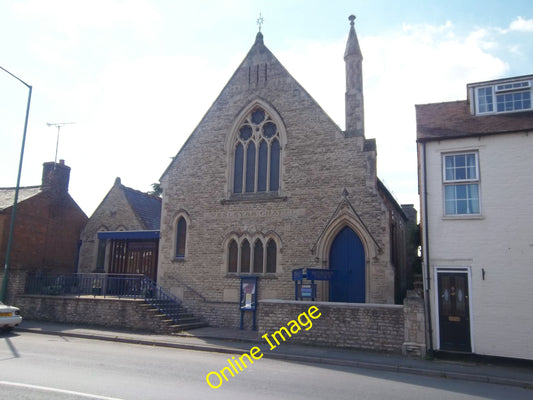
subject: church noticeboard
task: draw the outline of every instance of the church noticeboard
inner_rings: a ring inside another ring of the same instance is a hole
[[[240,324],[240,329],[243,330],[243,317],[245,311],[253,311],[253,323],[252,330],[256,330],[256,318],[257,296],[257,286],[258,278],[255,276],[247,276],[245,277],[241,277],[240,292],[240,309],[241,313]]]
[[[240,302],[240,309],[244,311],[250,310],[251,311],[256,311],[257,295],[257,277],[241,277]]]

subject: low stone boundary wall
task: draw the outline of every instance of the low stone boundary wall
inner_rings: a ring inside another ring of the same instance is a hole
[[[17,307],[21,308],[22,319],[48,321],[71,324],[77,324],[151,332],[164,332],[169,328],[165,323],[149,315],[150,306],[145,304],[143,300],[118,299],[108,298],[48,296],[21,295],[17,296]]]
[[[292,343],[298,342],[308,344],[400,353],[405,342],[410,342],[410,338],[404,337],[408,332],[406,328],[406,317],[403,305],[364,304],[296,301],[273,300],[261,300],[257,311],[258,333],[260,337],[267,333],[271,335],[282,327],[286,327],[290,320],[296,320],[301,313],[305,312],[312,306],[316,306],[321,314],[319,318],[312,321],[312,327],[308,330],[303,329],[286,340]]]

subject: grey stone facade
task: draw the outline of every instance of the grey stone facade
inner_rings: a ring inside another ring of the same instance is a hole
[[[252,245],[257,239],[266,244],[271,240],[276,243],[276,272],[250,273],[259,276],[258,299],[294,299],[294,285],[291,274],[292,269],[306,267],[328,269],[330,248],[338,233],[347,226],[361,239],[365,255],[365,303],[393,304],[395,300],[395,273],[404,270],[405,253],[392,251],[391,240],[397,240],[396,248],[405,246],[405,215],[395,201],[378,185],[375,141],[364,138],[361,76],[348,76],[347,81],[347,131],[342,131],[287,71],[264,44],[261,32],[250,51],[165,172],[161,179],[163,194],[158,274],[158,283],[182,298],[187,306],[204,317],[210,324],[220,326],[238,326],[240,312],[238,307],[240,275],[250,275],[231,272],[228,266],[231,255],[228,248],[232,240],[242,243],[245,237]],[[277,126],[280,146],[279,189],[268,192],[234,193],[235,175],[235,145],[239,128],[252,112],[258,109],[263,110]],[[361,74],[361,54],[351,50],[359,48],[352,23],[345,57],[348,74]],[[175,257],[177,221],[183,217],[187,222],[185,257]],[[321,283],[318,288],[318,299],[326,302],[329,297],[329,285]],[[391,232],[394,221],[396,232]]]

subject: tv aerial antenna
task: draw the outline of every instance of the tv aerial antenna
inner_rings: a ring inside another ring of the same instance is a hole
[[[59,143],[60,128],[66,125],[75,124],[75,122],[65,122],[63,123],[47,123],[47,126],[50,127],[52,126],[57,127],[57,134],[56,147],[54,163],[54,167],[55,169],[55,164],[57,164],[58,147]]]

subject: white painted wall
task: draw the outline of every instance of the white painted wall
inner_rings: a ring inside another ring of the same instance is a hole
[[[449,266],[470,267],[472,338],[473,352],[479,354],[533,359],[533,313],[531,309],[533,298],[533,132],[526,133],[498,135],[426,143],[427,177],[427,193],[430,274],[432,291],[436,283],[435,268]],[[481,217],[445,217],[442,177],[442,153],[468,151],[479,151]],[[430,292],[434,346],[438,349],[438,335],[435,318],[437,306],[434,292]],[[482,268],[487,273],[482,280]]]

